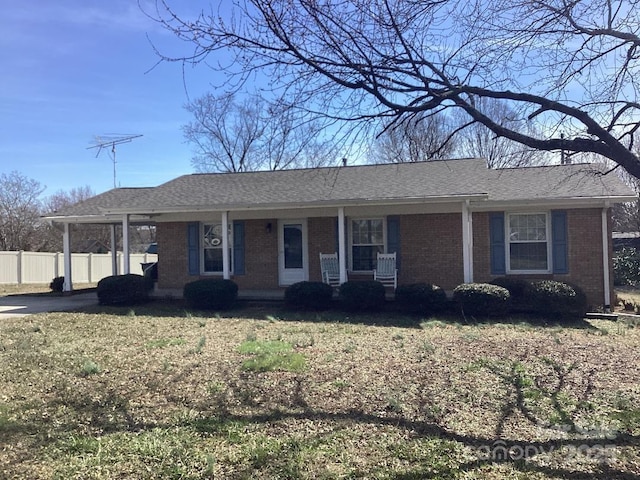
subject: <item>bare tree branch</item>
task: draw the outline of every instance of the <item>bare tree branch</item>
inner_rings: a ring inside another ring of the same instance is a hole
[[[636,177],[640,177],[640,159],[631,149],[632,134],[638,129],[640,110],[636,97],[639,88],[640,0],[490,0],[478,2],[455,0],[236,0],[232,5],[221,3],[217,14],[203,13],[190,21],[174,13],[166,0],[158,0],[154,17],[180,39],[189,43],[194,50],[175,60],[199,63],[211,57],[230,59],[213,67],[227,74],[229,86],[245,85],[250,81],[264,84],[266,93],[294,95],[301,103],[287,102],[309,115],[339,122],[355,122],[363,126],[361,134],[379,122],[447,108],[463,111],[471,120],[492,131],[495,138],[506,138],[532,149],[552,152],[563,148],[572,153],[595,153],[616,162]],[[495,99],[508,102],[512,111],[520,117],[513,124],[505,123],[477,107],[482,99]]]

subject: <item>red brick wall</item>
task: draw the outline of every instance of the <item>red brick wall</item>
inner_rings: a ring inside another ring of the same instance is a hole
[[[232,275],[232,279],[242,289],[270,289],[278,287],[278,223],[276,218],[267,220],[244,220],[245,230],[245,275]],[[270,222],[272,231],[267,232],[267,226]]]
[[[337,252],[337,235],[336,230],[337,226],[337,222],[336,218],[326,217],[308,218],[309,260],[309,281],[322,281],[319,257],[319,253],[332,253]]]
[[[398,283],[426,282],[437,284],[449,291],[463,281],[461,214],[434,214],[406,215],[400,217],[401,244],[401,264]],[[585,291],[593,305],[603,304],[601,209],[567,209],[567,223],[569,235],[569,275],[542,275],[535,278],[549,278],[579,284]],[[278,287],[278,245],[277,220],[245,220],[245,274],[231,277],[242,289],[270,289]],[[187,222],[174,223],[161,223],[157,225],[159,268],[159,288],[182,288],[184,284],[197,278],[188,274],[187,259]],[[309,260],[309,280],[320,281],[319,253],[332,253],[336,251],[336,219],[330,217],[308,218]],[[491,281],[489,246],[489,213],[477,212],[473,214],[473,251],[474,282]],[[270,234],[265,227],[269,222],[272,226]],[[610,276],[612,285],[612,266]]]
[[[232,279],[243,289],[271,289],[278,288],[278,223],[276,219],[245,221],[245,275],[232,275]],[[188,275],[187,240],[187,222],[159,223],[157,227],[158,255],[158,288],[182,289],[185,284],[198,278],[211,278],[211,275],[194,276]],[[328,218],[308,218],[309,272],[310,280],[321,281],[319,253],[332,253],[336,251],[336,219]],[[272,231],[267,233],[267,226],[270,222]]]
[[[462,243],[462,221],[460,212],[453,214],[425,214],[400,216],[400,225],[401,262],[398,284],[406,283],[425,282],[439,285],[446,290],[450,290],[463,282]]]
[[[158,247],[158,288],[165,289],[173,289],[177,288],[182,289],[185,284],[195,279],[188,274],[187,241],[187,223],[183,222],[177,222],[175,223],[158,223],[156,227],[156,236]]]
[[[602,250],[601,209],[577,209],[567,210],[569,273],[565,275],[552,274],[544,275],[522,275],[522,278],[543,278],[572,283],[580,286],[588,296],[589,302],[593,305],[602,305],[604,296]],[[489,281],[496,276],[490,273],[489,239],[489,213],[473,213],[474,243],[474,281],[479,282]],[[613,278],[612,267],[610,263],[610,279]],[[612,250],[612,245],[609,241],[610,257]],[[611,229],[609,214],[609,239]]]

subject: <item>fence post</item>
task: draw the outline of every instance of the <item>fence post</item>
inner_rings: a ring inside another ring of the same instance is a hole
[[[92,271],[93,253],[91,252],[89,252],[88,261],[88,276],[87,274],[88,279],[88,283],[92,283],[93,279],[92,278]]]
[[[24,251],[20,250],[17,255],[17,282],[19,285],[22,284],[23,278],[23,252]]]

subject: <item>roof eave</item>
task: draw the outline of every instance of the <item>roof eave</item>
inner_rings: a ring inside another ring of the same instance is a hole
[[[84,224],[121,224],[123,220],[121,215],[77,215],[55,216],[43,216],[41,218],[51,224],[55,223]],[[130,223],[147,223],[154,222],[148,215],[135,214],[128,219]]]
[[[283,210],[295,208],[314,208],[366,206],[415,204],[430,203],[455,203],[463,201],[485,200],[489,197],[487,193],[474,193],[470,194],[463,194],[436,196],[389,198],[377,199],[368,199],[364,198],[358,199],[336,200],[305,202],[282,202],[255,204],[236,204],[198,205],[169,207],[129,208],[104,210],[105,215],[142,214],[147,215],[155,215],[169,213],[184,213],[222,211],[235,212],[239,211],[268,210]]]
[[[510,200],[489,200],[482,202],[471,204],[474,211],[487,211],[499,209],[533,208],[537,207],[560,208],[607,207],[617,203],[625,203],[639,200],[637,196],[623,195],[625,196],[610,196],[576,197],[538,198]]]

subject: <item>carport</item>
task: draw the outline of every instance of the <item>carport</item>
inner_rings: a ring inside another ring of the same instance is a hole
[[[153,219],[149,216],[125,214],[121,215],[114,215],[105,213],[110,207],[127,205],[136,198],[148,191],[149,187],[143,188],[119,188],[108,191],[75,205],[44,215],[43,219],[53,224],[63,225],[64,293],[73,291],[71,239],[72,231],[71,226],[81,224],[110,225],[111,237],[110,243],[112,260],[112,275],[127,274],[131,272],[130,255],[130,237],[129,230],[130,226],[147,225],[154,225]],[[118,238],[118,229],[122,240],[123,264],[122,272],[118,272],[117,242]]]

